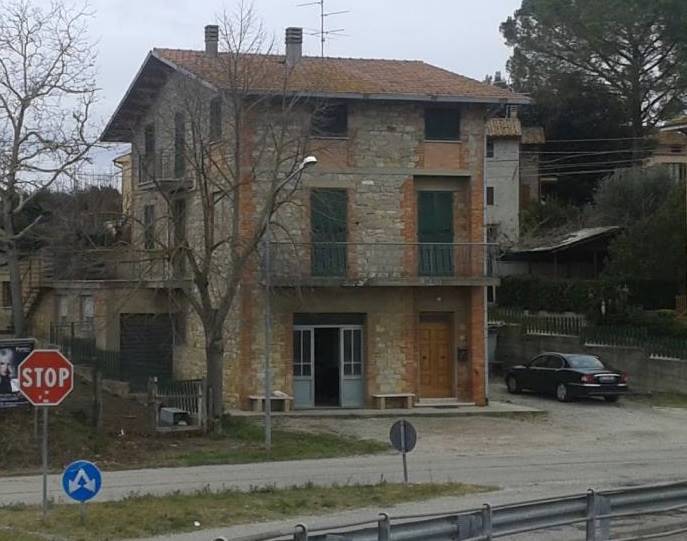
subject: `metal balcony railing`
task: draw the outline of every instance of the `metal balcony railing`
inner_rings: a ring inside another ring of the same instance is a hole
[[[486,278],[495,276],[496,246],[489,244],[455,243],[363,243],[326,242],[307,243],[277,242],[272,244],[271,265],[271,276],[276,282],[297,283],[329,281],[360,283],[390,283],[416,281],[420,283]]]
[[[185,155],[181,153],[158,151],[153,153],[141,154],[138,157],[138,183],[142,185],[154,185],[162,187],[171,187],[186,188],[191,186],[191,167]]]

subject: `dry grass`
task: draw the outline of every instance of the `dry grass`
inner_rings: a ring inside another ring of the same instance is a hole
[[[167,534],[194,530],[196,521],[204,528],[228,526],[294,517],[303,514],[322,514],[371,506],[384,509],[401,502],[423,500],[444,496],[457,496],[489,490],[485,487],[456,483],[407,485],[383,483],[375,485],[355,485],[320,487],[310,485],[285,489],[265,488],[249,492],[227,491],[216,493],[204,491],[193,494],[176,494],[162,497],[144,496],[131,497],[120,501],[87,504],[86,524],[80,524],[78,505],[59,505],[52,508],[45,524],[41,525],[40,510],[37,506],[13,506],[0,508],[0,523],[6,528],[0,531],[0,540],[17,541],[35,541],[39,539],[57,539],[73,541],[114,540]]]

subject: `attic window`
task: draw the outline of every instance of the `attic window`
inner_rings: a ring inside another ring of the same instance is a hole
[[[454,141],[460,140],[460,111],[456,108],[425,108],[425,140]]]
[[[348,111],[347,104],[343,103],[334,104],[330,104],[323,105],[322,109],[315,112],[312,117],[311,130],[312,135],[319,137],[346,137],[348,132]]]

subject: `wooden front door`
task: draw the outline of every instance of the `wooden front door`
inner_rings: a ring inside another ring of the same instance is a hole
[[[435,320],[437,321],[421,321],[419,327],[419,350],[420,354],[419,365],[420,382],[419,387],[420,398],[445,398],[453,396],[452,387],[452,375],[450,359],[451,337],[449,321]]]

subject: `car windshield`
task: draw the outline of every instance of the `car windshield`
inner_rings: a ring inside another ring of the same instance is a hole
[[[602,362],[597,358],[592,356],[584,355],[572,355],[570,356],[566,356],[568,363],[571,368],[584,368],[588,369],[590,368],[601,369],[605,368]]]

